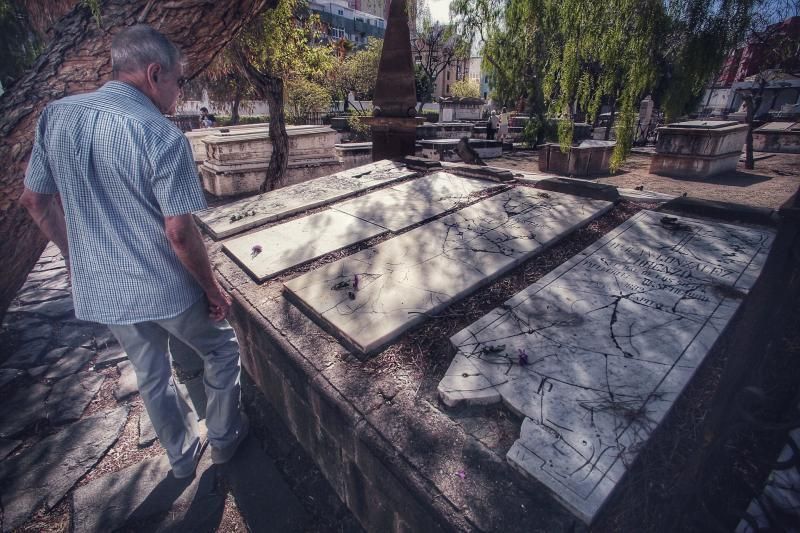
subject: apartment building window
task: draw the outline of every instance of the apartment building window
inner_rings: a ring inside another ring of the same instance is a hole
[[[338,15],[343,16],[343,10],[336,10],[338,11]]]
[[[446,76],[446,78],[449,82],[450,78],[450,71],[448,70]],[[449,89],[448,87],[448,91],[449,93]]]
[[[331,34],[331,36],[337,39],[345,37],[346,34],[343,28],[332,27],[330,30]]]
[[[450,87],[449,83],[446,87],[446,93],[449,94],[450,94]]]

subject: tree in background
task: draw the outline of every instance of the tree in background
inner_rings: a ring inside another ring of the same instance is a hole
[[[637,106],[642,97],[653,90],[668,118],[678,117],[690,108],[703,89],[708,78],[718,70],[726,53],[740,38],[759,0],[611,0],[604,2],[580,0],[457,0],[453,4],[458,26],[466,32],[478,33],[485,39],[484,62],[490,65],[499,96],[507,98],[524,97],[536,108],[541,97],[541,106],[549,115],[569,119],[559,122],[559,140],[564,147],[572,141],[572,120],[579,109],[591,119],[597,114],[603,102],[607,102],[619,115],[616,131],[617,142],[611,168],[619,168],[633,142]]]
[[[427,4],[423,1],[416,4],[416,29],[412,32],[411,43],[413,59],[428,79],[428,83],[422,86],[427,89],[420,99],[420,111],[425,102],[430,102],[437,77],[448,68],[455,65],[459,61],[468,60],[472,41],[463,34],[456,31],[457,27],[452,24],[443,24],[433,21]]]
[[[330,70],[333,59],[330,47],[318,43],[322,34],[318,17],[308,17],[306,7],[295,0],[279,0],[276,7],[265,12],[241,33],[233,44],[232,52],[238,66],[251,82],[258,97],[267,101],[270,113],[269,134],[272,147],[271,159],[260,192],[265,192],[283,184],[288,164],[288,136],[286,132],[285,105],[285,86],[288,81],[297,78],[320,79]]]
[[[183,98],[202,99],[202,92],[205,88],[214,107],[228,107],[230,111],[230,125],[237,125],[240,120],[240,109],[245,99],[252,99],[255,95],[254,87],[248,78],[243,74],[242,69],[238,67],[230,45],[218,54],[207,68],[199,75],[188,83],[183,90]]]
[[[472,98],[480,98],[480,88],[478,83],[467,79],[459,80],[453,83],[451,87],[451,93],[453,97]]]
[[[148,0],[131,0],[126,2],[104,2],[101,7],[102,28],[90,6],[74,2],[48,33],[50,41],[27,71],[18,77],[0,98],[0,158],[3,162],[0,184],[0,270],[3,274],[0,284],[0,315],[4,312],[44,248],[46,241],[25,210],[16,202],[23,190],[22,178],[32,145],[36,122],[44,106],[52,100],[71,94],[95,89],[110,78],[110,43],[113,36],[123,27],[139,22],[150,24],[173,40],[184,53],[186,61],[184,74],[191,78],[208,65],[214,57],[254,15],[272,4],[272,0],[231,0],[224,2],[199,2],[191,0],[174,0],[170,2],[155,2]],[[37,1],[37,12],[56,12],[64,2],[54,1]]]
[[[330,93],[322,84],[312,81],[302,77],[296,77],[288,80],[286,84],[286,96],[285,111],[290,123],[301,123],[308,115],[326,112],[330,110],[332,101]]]
[[[364,47],[354,52],[346,55],[336,54],[336,59],[325,77],[324,84],[334,98],[345,102],[344,110],[348,112],[349,104],[348,95],[353,94],[355,98],[355,115],[366,115],[368,110],[361,105],[362,101],[371,100],[374,92],[380,58],[383,44],[383,40],[370,37]],[[339,49],[335,45],[334,52]]]

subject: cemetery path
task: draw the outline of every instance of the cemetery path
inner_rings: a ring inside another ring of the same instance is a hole
[[[737,203],[758,207],[777,208],[791,196],[800,186],[800,154],[778,154],[756,153],[755,170],[746,170],[741,159],[735,172],[725,173],[705,179],[676,178],[656,175],[649,172],[650,156],[642,153],[632,153],[620,171],[615,175],[591,177],[589,181],[630,189],[641,187],[648,191],[680,196],[685,193],[690,197],[719,201]],[[491,160],[491,166],[512,170],[538,172],[538,154],[534,151],[521,150],[513,152]]]
[[[49,244],[13,302],[0,329],[0,389],[5,400],[0,407],[0,531],[142,531],[147,530],[240,531],[273,529],[283,531],[360,531],[359,526],[281,422],[252,397],[257,394],[244,376],[242,384],[247,406],[261,411],[250,415],[267,420],[242,446],[234,460],[222,467],[212,465],[208,451],[202,456],[195,478],[185,481],[175,480],[144,409],[132,371],[124,353],[106,326],[76,319],[64,261],[55,246]]]

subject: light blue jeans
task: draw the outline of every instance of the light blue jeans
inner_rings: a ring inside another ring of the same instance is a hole
[[[241,424],[240,409],[240,372],[239,345],[232,327],[227,321],[213,322],[208,315],[208,303],[204,297],[174,318],[126,325],[108,325],[125,351],[135,370],[140,393],[161,445],[165,448],[172,468],[184,470],[192,463],[200,445],[196,417],[183,397],[177,392],[171,369],[168,342],[170,335],[185,343],[201,357],[204,363],[204,385],[207,398],[206,419],[209,443],[216,448],[223,448],[233,443]]]

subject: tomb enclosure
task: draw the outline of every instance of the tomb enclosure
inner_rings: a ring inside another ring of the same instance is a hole
[[[735,170],[744,144],[748,126],[734,121],[711,121],[696,120],[671,124],[658,129],[658,140],[656,146],[656,153],[651,160],[650,173],[670,176],[703,178]]]
[[[381,161],[197,213],[219,278],[234,299],[231,320],[240,339],[243,368],[366,530],[554,531],[590,525],[626,479],[625,474],[727,325],[758,276],[773,238],[771,231],[642,210],[493,310],[493,303],[443,336],[433,365],[433,346],[415,341],[422,328],[435,331],[448,321],[452,304],[483,298],[480,289],[505,283],[497,279],[551,249],[611,211],[614,202],[528,186],[496,168],[432,162],[410,168],[401,162]],[[507,418],[485,409],[488,403],[515,414]],[[555,177],[541,172],[531,182]]]

